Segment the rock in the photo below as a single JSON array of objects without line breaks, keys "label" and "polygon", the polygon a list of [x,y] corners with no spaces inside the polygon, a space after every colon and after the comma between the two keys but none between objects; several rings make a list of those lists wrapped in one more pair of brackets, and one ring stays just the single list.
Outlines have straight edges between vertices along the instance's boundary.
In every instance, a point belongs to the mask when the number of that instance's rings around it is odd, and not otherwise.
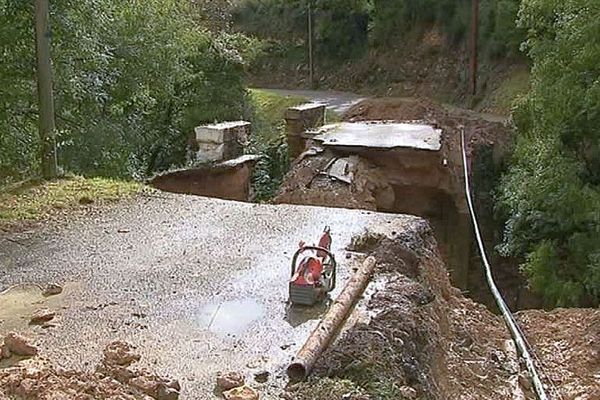
[{"label": "rock", "polygon": [[261,383],[265,383],[268,381],[270,374],[268,371],[262,371],[254,374],[254,378],[256,382]]},{"label": "rock", "polygon": [[21,381],[19,387],[16,389],[15,394],[22,397],[27,398],[31,397],[35,395],[37,390],[38,384],[36,380],[27,378]]},{"label": "rock", "polygon": [[4,340],[4,346],[6,346],[10,352],[10,353],[21,356],[34,356],[38,354],[38,348],[30,343],[29,339],[14,332],[9,332],[6,336]]},{"label": "rock", "polygon": [[259,394],[253,389],[247,386],[241,386],[222,393],[226,400],[259,400]]},{"label": "rock", "polygon": [[56,327],[58,325],[50,322],[46,322],[41,325],[41,326],[43,329],[47,329]]},{"label": "rock", "polygon": [[56,313],[48,309],[40,309],[36,311],[35,311],[30,321],[30,325],[41,325],[53,319],[56,315]]},{"label": "rock", "polygon": [[48,283],[42,292],[43,296],[47,297],[55,295],[62,293],[63,289],[60,285],[52,283]]},{"label": "rock", "polygon": [[154,398],[158,398],[159,389],[160,385],[160,382],[147,376],[138,376],[130,379],[129,384],[134,387],[138,389],[142,392]]},{"label": "rock", "polygon": [[172,379],[174,380],[171,380],[166,383],[166,387],[169,388],[176,390],[178,392],[182,391],[181,390],[181,386],[178,380]]},{"label": "rock", "polygon": [[103,362],[108,365],[128,366],[135,362],[139,361],[141,357],[140,355],[134,352],[134,347],[127,343],[119,341],[116,341],[111,343],[103,350],[104,358]]},{"label": "rock", "polygon": [[3,344],[4,345],[0,346],[0,360],[9,358],[12,356],[11,352],[7,346]]},{"label": "rock", "polygon": [[230,372],[224,375],[219,374],[217,377],[217,387],[220,391],[224,392],[236,388],[243,386],[245,383],[244,377],[240,374],[236,372]]},{"label": "rock", "polygon": [[409,386],[403,386],[398,389],[400,393],[403,398],[411,400],[416,399],[418,398],[418,394],[416,390],[413,388]]},{"label": "rock", "polygon": [[123,383],[127,383],[131,379],[136,376],[134,372],[130,370],[125,367],[119,366],[112,366],[100,365],[96,368],[96,372],[109,376],[119,382]]},{"label": "rock", "polygon": [[177,400],[179,397],[179,391],[173,388],[168,387],[163,385],[161,385],[158,391],[157,400]]},{"label": "rock", "polygon": [[94,200],[91,198],[87,196],[83,196],[79,198],[79,203],[82,205],[89,205],[94,203]]}]

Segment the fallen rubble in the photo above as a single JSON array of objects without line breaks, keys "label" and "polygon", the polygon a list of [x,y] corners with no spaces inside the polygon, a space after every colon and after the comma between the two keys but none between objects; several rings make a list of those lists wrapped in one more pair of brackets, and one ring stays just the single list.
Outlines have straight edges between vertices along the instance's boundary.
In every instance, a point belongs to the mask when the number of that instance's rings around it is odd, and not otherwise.
[{"label": "fallen rubble", "polygon": [[[0,398],[7,398],[45,400],[65,400],[69,399],[86,400],[106,399],[133,400],[178,400],[181,388],[178,381],[163,378],[145,369],[131,369],[131,365],[141,359],[132,346],[123,342],[113,342],[104,349],[104,357],[93,373],[63,369],[54,365],[42,357],[35,357],[18,363],[14,366],[0,370]],[[13,354],[23,354],[34,355],[33,348],[20,335],[10,334],[4,340],[4,346],[8,347]]]}]

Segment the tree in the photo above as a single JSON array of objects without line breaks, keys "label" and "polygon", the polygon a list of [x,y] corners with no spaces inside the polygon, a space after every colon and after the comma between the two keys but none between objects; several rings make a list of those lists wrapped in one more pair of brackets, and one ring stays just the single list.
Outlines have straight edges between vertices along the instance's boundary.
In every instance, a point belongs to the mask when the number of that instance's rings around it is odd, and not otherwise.
[{"label": "tree", "polygon": [[600,301],[600,132],[600,46],[600,3],[594,0],[524,0],[520,12],[519,25],[529,32],[525,47],[533,61],[531,94],[518,105],[514,115],[518,131],[516,148],[509,173],[504,178],[499,199],[499,207],[508,217],[505,238],[502,249],[505,253],[525,257],[523,268],[534,290],[544,295],[549,305],[597,305]]},{"label": "tree", "polygon": [[52,83],[52,69],[50,53],[50,40],[51,34],[49,26],[49,7],[48,0],[35,0],[35,20],[36,42],[37,68],[37,80],[39,112],[39,128],[41,144],[41,156],[42,176],[47,179],[57,178],[57,162],[55,128],[54,109],[54,103]]},{"label": "tree", "polygon": [[[51,0],[50,17],[53,29],[53,55],[56,135],[61,164],[66,170],[80,174],[125,177],[144,177],[156,171],[185,163],[186,138],[195,125],[224,119],[239,119],[246,114],[246,92],[243,81],[244,57],[252,55],[252,42],[237,34],[213,33],[201,25],[200,10],[187,0]],[[0,47],[2,51],[0,77],[0,180],[12,180],[33,175],[40,167],[38,155],[42,145],[36,126],[38,110],[35,94],[35,54],[32,37],[33,2],[18,0],[0,0]]]}]

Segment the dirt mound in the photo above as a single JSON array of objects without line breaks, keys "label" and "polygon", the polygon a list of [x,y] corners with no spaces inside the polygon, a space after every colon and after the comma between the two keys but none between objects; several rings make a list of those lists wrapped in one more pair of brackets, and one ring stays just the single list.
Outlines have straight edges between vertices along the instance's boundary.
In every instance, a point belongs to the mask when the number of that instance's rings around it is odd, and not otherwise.
[{"label": "dirt mound", "polygon": [[551,312],[535,311],[526,311],[518,314],[518,320],[535,353],[541,362],[543,370],[558,389],[561,398],[565,400],[575,399],[582,400],[600,399],[600,310],[592,309],[559,309]]},{"label": "dirt mound", "polygon": [[351,184],[337,181],[321,174],[328,164],[338,157],[325,150],[322,154],[298,160],[286,178],[273,202],[279,204],[291,204],[324,206],[370,210],[377,210],[386,200],[391,189],[377,167],[362,158],[353,157],[352,173],[354,177]]},{"label": "dirt mound", "polygon": [[442,108],[431,101],[426,99],[400,98],[376,98],[365,100],[353,106],[344,114],[343,119],[350,122],[373,120],[387,120],[402,121],[425,120],[444,112]]}]

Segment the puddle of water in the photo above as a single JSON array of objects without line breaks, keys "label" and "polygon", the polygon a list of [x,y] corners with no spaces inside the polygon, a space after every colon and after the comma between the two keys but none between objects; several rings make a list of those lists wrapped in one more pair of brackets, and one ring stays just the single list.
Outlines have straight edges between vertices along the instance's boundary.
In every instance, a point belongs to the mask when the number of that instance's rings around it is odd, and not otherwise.
[{"label": "puddle of water", "polygon": [[35,285],[24,285],[15,287],[0,295],[0,334],[5,334],[10,331],[21,331],[27,329],[31,317],[36,310],[43,308],[58,308],[64,296],[65,291],[60,295],[48,297],[44,297],[40,288]]},{"label": "puddle of water", "polygon": [[205,305],[200,311],[199,321],[203,328],[215,333],[222,335],[237,335],[242,333],[255,321],[261,318],[265,313],[264,308],[261,304],[254,300],[250,299],[245,299]]}]

